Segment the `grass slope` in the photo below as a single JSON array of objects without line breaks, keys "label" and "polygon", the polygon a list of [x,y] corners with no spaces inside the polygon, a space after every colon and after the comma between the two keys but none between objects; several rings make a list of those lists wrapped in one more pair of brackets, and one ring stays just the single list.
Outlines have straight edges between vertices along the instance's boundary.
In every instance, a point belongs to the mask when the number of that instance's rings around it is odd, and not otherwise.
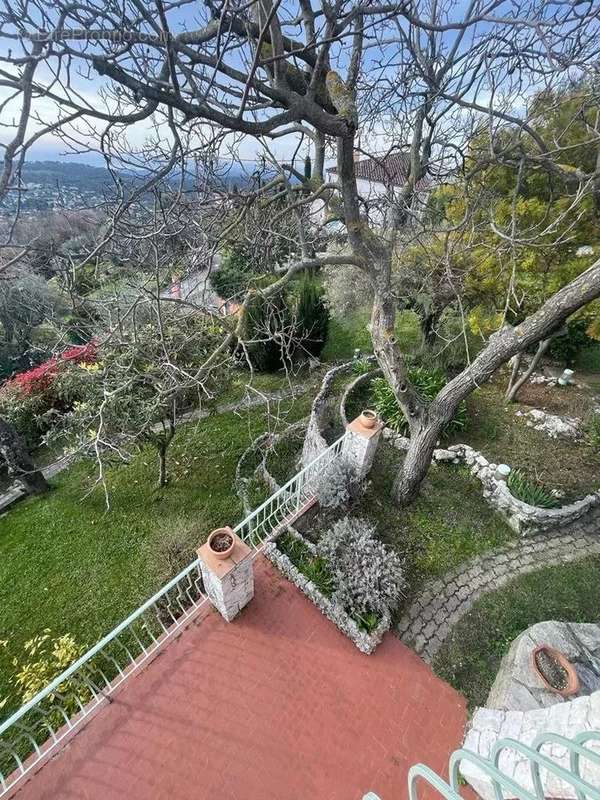
[{"label": "grass slope", "polygon": [[482,496],[480,483],[465,468],[446,465],[432,466],[415,501],[408,508],[399,508],[392,503],[391,496],[392,484],[402,455],[384,442],[379,448],[366,494],[358,511],[376,521],[380,539],[406,557],[406,567],[410,588],[414,590],[427,579],[441,575],[477,554],[502,545],[515,536],[504,520],[491,509]]},{"label": "grass slope", "polygon": [[[84,497],[95,476],[89,464],[78,464],[53,479],[53,491],[47,496],[26,500],[0,519],[0,640],[9,640],[9,648],[0,648],[0,700],[7,694],[12,655],[21,655],[24,641],[48,627],[57,635],[70,632],[79,644],[92,645],[162,585],[166,578],[157,553],[162,539],[172,528],[190,526],[190,556],[213,528],[226,523],[236,523],[241,517],[241,507],[232,485],[237,461],[252,439],[271,424],[264,409],[253,410],[250,414],[218,414],[196,425],[185,425],[178,431],[170,452],[171,481],[167,489],[156,489],[156,465],[153,453],[147,450],[134,459],[131,464],[108,471],[111,508],[107,513],[102,492],[98,487]],[[305,415],[309,397],[281,403],[281,412],[289,411],[289,421]]]}]

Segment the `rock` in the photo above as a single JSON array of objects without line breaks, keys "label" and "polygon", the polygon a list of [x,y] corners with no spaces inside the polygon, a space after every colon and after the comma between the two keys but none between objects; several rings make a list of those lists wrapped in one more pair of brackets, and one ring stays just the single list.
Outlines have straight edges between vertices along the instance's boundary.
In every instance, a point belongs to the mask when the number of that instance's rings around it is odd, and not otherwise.
[{"label": "rock", "polygon": [[593,672],[596,667],[600,674],[600,625],[588,623],[577,624],[552,621],[545,621],[532,626],[515,639],[503,660],[487,701],[488,708],[524,711],[546,707],[565,702],[561,696],[547,688],[533,666],[531,655],[534,648],[541,644],[547,644],[564,653],[575,666],[582,685],[581,696],[600,690],[600,675]]},{"label": "rock", "polygon": [[524,416],[528,426],[548,434],[552,438],[564,437],[565,438],[579,438],[581,420],[576,418],[562,417],[548,413],[540,409],[532,409],[527,412],[516,412],[516,416]]},{"label": "rock", "polygon": [[[485,758],[490,758],[496,742],[509,737],[531,747],[537,735],[552,733],[572,739],[576,734],[598,730],[600,726],[600,658],[600,625],[567,623],[548,621],[533,626],[516,638],[502,662],[498,675],[488,698],[488,708],[476,708],[463,747]],[[579,676],[583,691],[573,699],[565,699],[548,689],[533,667],[531,655],[537,644],[548,644],[564,652],[574,665]],[[511,747],[502,752],[500,766],[503,773],[531,793],[535,795],[530,764]],[[461,773],[483,800],[495,800],[496,795],[490,778],[475,763],[466,760],[461,763]],[[541,770],[542,796],[563,800],[574,800],[576,794],[572,783],[560,780],[551,770]],[[581,776],[590,786],[600,786],[600,763],[591,759],[580,759]],[[569,754],[564,747],[553,746],[543,751],[559,766],[569,770]],[[502,793],[507,799],[517,797],[511,788]]]},{"label": "rock", "polygon": [[436,449],[434,452],[434,459],[439,462],[452,462],[456,460],[456,453],[450,450],[442,449]]}]

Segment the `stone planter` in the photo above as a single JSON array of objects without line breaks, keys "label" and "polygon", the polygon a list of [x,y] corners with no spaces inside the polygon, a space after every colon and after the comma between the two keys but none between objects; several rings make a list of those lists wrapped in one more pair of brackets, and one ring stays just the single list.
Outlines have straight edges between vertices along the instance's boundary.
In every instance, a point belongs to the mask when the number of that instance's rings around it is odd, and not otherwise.
[{"label": "stone planter", "polygon": [[[341,607],[322,594],[319,590],[303,573],[299,571],[287,556],[278,549],[275,542],[271,541],[265,545],[263,553],[285,577],[297,586],[338,629],[351,640],[360,651],[366,654],[371,654],[381,642],[384,635],[391,627],[391,617],[387,615],[383,616],[377,628],[370,633],[361,629],[353,618]],[[293,528],[288,528],[288,533],[303,542],[305,546],[313,552],[316,550],[314,545],[296,532]]]},{"label": "stone planter", "polygon": [[[574,667],[565,655],[551,646],[543,644],[538,646],[533,650],[531,658],[533,667],[536,673],[548,689],[558,694],[564,698],[568,698],[578,692],[580,687],[580,680]],[[538,657],[540,653],[546,653],[549,657],[554,659],[565,672],[567,677],[567,685],[562,689],[555,686],[549,681],[538,665]]]},{"label": "stone planter", "polygon": [[[207,542],[208,547],[216,559],[225,560],[231,556],[235,545],[235,542],[232,528],[228,526],[216,529],[209,535]],[[229,545],[225,547],[223,545],[227,538],[229,539]]]}]

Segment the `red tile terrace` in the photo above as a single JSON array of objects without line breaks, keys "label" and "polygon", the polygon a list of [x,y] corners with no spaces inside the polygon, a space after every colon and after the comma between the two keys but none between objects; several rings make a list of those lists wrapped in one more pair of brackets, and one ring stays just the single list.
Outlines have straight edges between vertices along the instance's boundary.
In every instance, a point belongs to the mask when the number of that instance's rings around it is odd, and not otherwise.
[{"label": "red tile terrace", "polygon": [[[341,452],[363,458],[370,451],[367,439],[356,448],[351,425],[349,431],[236,527],[240,549],[231,554],[230,600],[236,613],[253,593],[249,558],[255,572],[254,597],[230,623],[209,604],[205,591],[227,617],[231,603],[219,602],[219,591],[227,584],[226,569],[203,575],[207,560],[193,563],[0,727],[0,797],[22,800],[62,799],[109,800],[213,800],[357,800],[372,790],[384,800],[406,798],[408,769],[418,761],[445,775],[450,753],[461,745],[466,718],[464,700],[390,632],[374,654],[364,656],[299,590],[282,578],[261,554],[262,544],[314,502],[314,482]],[[248,597],[236,607],[235,599],[250,586]]]},{"label": "red tile terrace", "polygon": [[464,700],[391,633],[371,656],[363,654],[260,555],[256,565],[256,594],[245,610],[230,624],[204,603],[182,634],[159,650],[157,656],[129,678],[80,730],[16,791],[16,800],[108,800],[200,800],[211,798],[222,800],[358,800],[370,789],[386,800],[406,798],[408,769],[419,761],[445,775],[450,752],[461,745],[466,717]]}]

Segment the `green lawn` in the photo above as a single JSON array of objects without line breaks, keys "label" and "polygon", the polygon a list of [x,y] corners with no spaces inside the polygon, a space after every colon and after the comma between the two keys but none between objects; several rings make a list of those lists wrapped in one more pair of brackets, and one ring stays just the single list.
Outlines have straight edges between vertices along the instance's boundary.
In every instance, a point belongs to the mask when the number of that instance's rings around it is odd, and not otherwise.
[{"label": "green lawn", "polygon": [[434,661],[434,670],[466,696],[470,706],[484,705],[499,668],[501,659],[516,636],[535,623],[547,620],[579,622],[600,622],[600,556],[569,564],[549,567],[518,578],[503,588],[484,597],[463,617]]},{"label": "green lawn", "polygon": [[384,442],[379,448],[365,496],[357,513],[368,516],[376,523],[380,539],[406,557],[406,569],[410,590],[413,591],[426,580],[444,573],[477,554],[502,545],[516,536],[500,516],[489,506],[482,496],[481,485],[464,467],[448,465],[432,466],[415,501],[407,508],[399,508],[391,500],[392,485],[402,454]]},{"label": "green lawn", "polygon": [[[328,339],[321,357],[323,361],[346,361],[352,358],[355,349],[359,349],[364,353],[371,353],[373,349],[371,337],[368,327],[370,320],[370,310],[365,310],[352,313],[342,320],[334,318],[330,320]],[[396,328],[396,335],[399,341],[408,352],[414,352],[421,343],[421,338],[417,319],[415,314],[411,312],[402,312],[397,315]]]},{"label": "green lawn", "polygon": [[[203,541],[213,527],[241,520],[241,507],[232,485],[237,461],[250,442],[275,421],[261,408],[248,413],[215,415],[197,424],[184,425],[177,433],[170,454],[171,483],[162,491],[155,487],[156,469],[154,454],[146,450],[129,465],[108,471],[111,511],[106,511],[103,494],[98,487],[85,497],[94,475],[89,464],[77,464],[52,480],[53,491],[47,496],[25,500],[0,519],[0,599],[1,617],[0,640],[9,640],[9,648],[0,648],[0,700],[8,693],[7,679],[12,669],[11,656],[22,653],[24,641],[48,627],[56,634],[71,633],[79,644],[91,645],[115,626],[167,580],[160,542],[174,529],[185,532],[191,560],[195,546]],[[307,414],[310,395],[294,401],[284,401],[280,408],[290,422]]]}]

